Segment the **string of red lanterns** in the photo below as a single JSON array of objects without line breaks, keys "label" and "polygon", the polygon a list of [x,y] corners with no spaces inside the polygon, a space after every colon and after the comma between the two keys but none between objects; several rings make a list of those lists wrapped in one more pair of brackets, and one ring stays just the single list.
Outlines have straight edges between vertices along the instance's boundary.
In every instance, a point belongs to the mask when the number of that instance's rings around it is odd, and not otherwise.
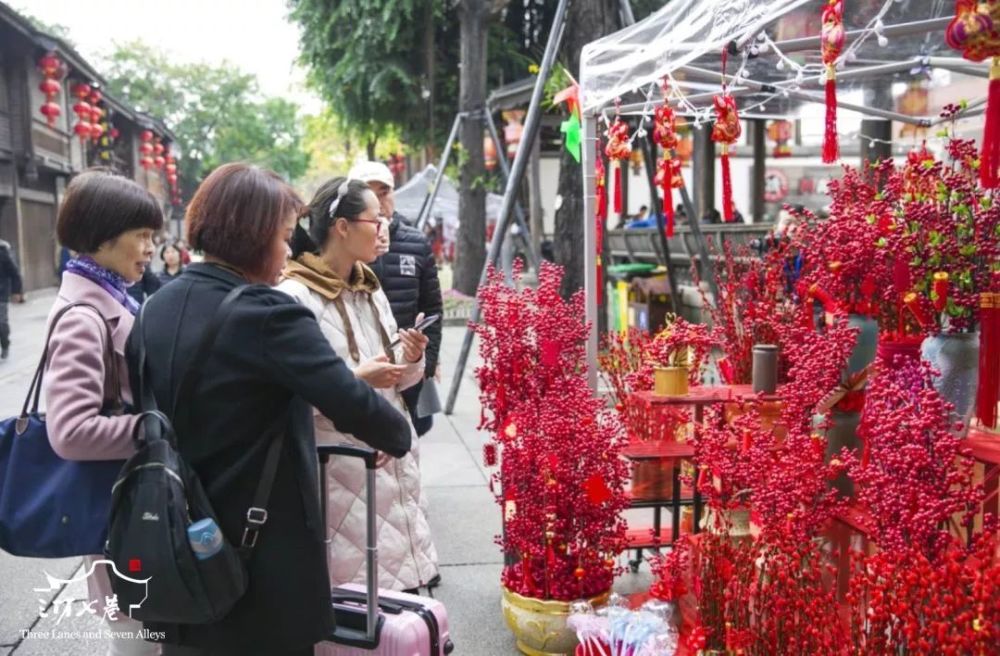
[{"label": "string of red lanterns", "polygon": [[65,65],[54,52],[49,52],[38,61],[38,69],[44,79],[39,85],[39,90],[45,95],[46,101],[40,108],[40,113],[45,116],[49,127],[54,127],[62,111],[57,100],[62,90],[61,81],[65,75],[66,71]]},{"label": "string of red lanterns", "polygon": [[73,105],[73,112],[78,116],[78,121],[73,130],[82,143],[91,138],[93,134],[92,128],[93,110],[91,105],[88,101],[93,90],[89,84],[83,82],[75,84],[72,88],[72,94],[77,98],[77,102]]}]

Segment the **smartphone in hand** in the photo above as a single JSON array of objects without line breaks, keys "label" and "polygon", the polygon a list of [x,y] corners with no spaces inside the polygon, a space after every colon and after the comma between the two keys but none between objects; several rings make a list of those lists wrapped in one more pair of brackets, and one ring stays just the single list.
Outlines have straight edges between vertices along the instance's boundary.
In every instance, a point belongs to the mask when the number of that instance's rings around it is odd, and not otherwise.
[{"label": "smartphone in hand", "polygon": [[[440,314],[436,314],[426,317],[416,324],[412,329],[422,332],[428,327],[430,326],[440,319]],[[401,341],[398,337],[391,343],[390,348],[393,349],[400,345]]]}]

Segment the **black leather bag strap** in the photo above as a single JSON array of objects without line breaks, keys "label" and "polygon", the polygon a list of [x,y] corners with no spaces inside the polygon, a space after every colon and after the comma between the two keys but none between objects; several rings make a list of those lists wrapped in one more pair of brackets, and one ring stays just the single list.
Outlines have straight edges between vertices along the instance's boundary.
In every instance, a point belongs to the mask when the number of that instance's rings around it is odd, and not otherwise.
[{"label": "black leather bag strap", "polygon": [[84,302],[72,302],[62,308],[54,315],[46,337],[45,345],[22,408],[21,417],[27,417],[30,412],[37,415],[40,402],[41,391],[43,387],[44,370],[48,359],[51,337],[59,321],[71,310],[78,307],[84,307],[93,310],[105,327],[105,346],[103,355],[106,371],[106,376],[110,379],[111,385],[110,393],[104,400],[105,407],[112,401],[120,403],[121,395],[121,384],[118,368],[115,363],[112,331],[109,323],[94,305]]}]

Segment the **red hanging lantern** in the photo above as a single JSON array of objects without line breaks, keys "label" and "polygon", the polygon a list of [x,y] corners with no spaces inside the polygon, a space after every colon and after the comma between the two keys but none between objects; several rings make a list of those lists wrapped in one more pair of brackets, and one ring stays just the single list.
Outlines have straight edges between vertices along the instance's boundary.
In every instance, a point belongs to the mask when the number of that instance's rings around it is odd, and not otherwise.
[{"label": "red hanging lantern", "polygon": [[980,181],[983,187],[990,189],[1000,187],[1000,0],[957,0],[954,17],[945,32],[946,41],[951,48],[962,51],[963,58],[977,62],[992,58],[989,77],[988,95],[980,160]]},{"label": "red hanging lantern", "polygon": [[120,131],[116,128],[112,127],[109,132],[111,139],[116,140],[120,137]]},{"label": "red hanging lantern", "polygon": [[152,131],[148,130],[144,130],[140,135],[140,139],[144,142],[148,142],[152,140],[154,135]]},{"label": "red hanging lantern", "polygon": [[724,95],[714,96],[714,106],[716,114],[716,121],[713,128],[711,137],[713,141],[721,144],[721,160],[723,191],[723,214],[725,222],[731,222],[734,217],[734,212],[732,192],[732,182],[729,152],[729,146],[738,141],[742,130],[735,99],[727,94],[724,87]]},{"label": "red hanging lantern", "polygon": [[73,95],[82,101],[89,97],[92,89],[90,85],[86,83],[81,82],[74,85],[72,89]]},{"label": "red hanging lantern", "polygon": [[622,185],[622,169],[631,154],[631,148],[628,125],[618,116],[608,130],[608,141],[605,152],[612,163],[615,189],[614,204],[614,212],[620,216],[623,212]]},{"label": "red hanging lantern", "polygon": [[46,117],[48,125],[53,128],[58,118],[61,114],[61,108],[57,103],[49,101],[43,104],[39,110],[42,115]]},{"label": "red hanging lantern", "polygon": [[81,142],[84,142],[91,137],[91,124],[81,121],[74,126],[74,133],[80,138]]},{"label": "red hanging lantern", "polygon": [[154,141],[153,150],[156,155],[162,155],[165,149],[161,142],[158,140]]},{"label": "red hanging lantern", "polygon": [[103,125],[95,122],[91,124],[91,138],[95,143],[100,140],[104,133],[105,129]]},{"label": "red hanging lantern", "polygon": [[767,129],[767,135],[770,140],[777,143],[772,153],[773,157],[778,158],[787,157],[791,156],[792,152],[788,144],[792,136],[792,122],[785,120],[776,120],[769,123]]},{"label": "red hanging lantern", "polygon": [[62,90],[61,80],[65,74],[65,67],[63,63],[53,52],[49,52],[38,61],[38,69],[44,79],[39,85],[39,90],[45,95],[46,101],[40,108],[40,113],[45,117],[49,127],[54,127],[61,112],[61,108],[56,101]]},{"label": "red hanging lantern", "polygon": [[142,143],[139,148],[139,152],[144,156],[148,156],[152,154],[152,145],[148,143]]},{"label": "red hanging lantern", "polygon": [[843,25],[843,0],[828,0],[827,6],[823,8],[822,17],[821,44],[822,62],[826,68],[825,101],[826,115],[822,159],[823,163],[832,163],[839,159],[839,144],[837,128],[836,81],[836,62],[842,51],[845,41],[845,33]]}]

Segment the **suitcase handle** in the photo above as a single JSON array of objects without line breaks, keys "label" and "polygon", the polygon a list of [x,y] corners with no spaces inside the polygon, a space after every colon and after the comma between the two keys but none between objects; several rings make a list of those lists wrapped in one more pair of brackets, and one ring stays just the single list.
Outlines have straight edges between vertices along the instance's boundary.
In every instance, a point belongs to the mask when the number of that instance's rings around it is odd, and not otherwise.
[{"label": "suitcase handle", "polygon": [[336,445],[317,445],[321,476],[321,485],[320,496],[324,527],[327,520],[327,483],[326,468],[331,455],[336,455],[360,458],[365,461],[366,473],[366,577],[367,599],[365,641],[377,646],[381,624],[378,610],[379,604],[377,562],[377,545],[376,541],[377,527],[375,490],[376,470],[376,450],[344,443]]},{"label": "suitcase handle", "polygon": [[317,447],[320,461],[324,465],[328,462],[330,455],[340,455],[360,458],[364,460],[366,469],[372,470],[376,468],[376,464],[377,452],[371,449],[348,444],[340,444],[336,445],[321,445]]}]

